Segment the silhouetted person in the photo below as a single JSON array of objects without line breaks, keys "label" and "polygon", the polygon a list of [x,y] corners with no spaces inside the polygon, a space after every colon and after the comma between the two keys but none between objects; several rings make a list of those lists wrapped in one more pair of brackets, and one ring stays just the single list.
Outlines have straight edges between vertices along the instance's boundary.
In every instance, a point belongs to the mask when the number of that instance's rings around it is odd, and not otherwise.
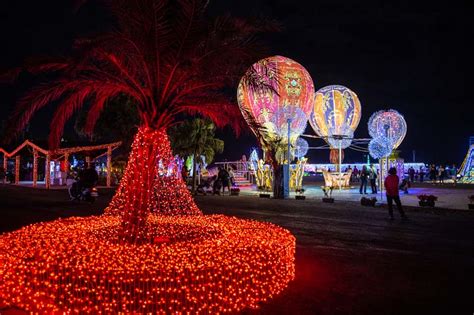
[{"label": "silhouetted person", "polygon": [[414,183],[415,171],[413,167],[410,167],[408,171],[409,178],[410,182]]},{"label": "silhouetted person", "polygon": [[400,185],[399,184],[399,189],[403,191],[406,194],[408,194],[408,189],[410,186],[410,184],[408,180],[407,179],[403,179]]},{"label": "silhouetted person", "polygon": [[419,172],[419,179],[421,183],[424,181],[424,177],[425,173],[423,167],[420,167]]},{"label": "silhouetted person", "polygon": [[365,164],[360,172],[360,194],[367,194],[366,189],[367,191],[367,189],[368,171],[366,166],[365,167]]},{"label": "silhouetted person", "polygon": [[434,185],[436,182],[436,175],[437,171],[435,166],[433,163],[430,167],[429,173],[430,179]]},{"label": "silhouetted person", "polygon": [[4,168],[2,167],[4,166],[0,166],[0,183],[5,183],[6,179],[6,172]]},{"label": "silhouetted person", "polygon": [[225,189],[227,186],[229,193],[231,188],[230,181],[230,177],[228,172],[222,167],[220,167],[218,174],[218,179],[221,181],[222,185],[222,191],[224,195]]},{"label": "silhouetted person", "polygon": [[377,177],[377,171],[375,167],[371,163],[370,168],[370,172],[369,176],[371,188],[372,194],[377,194],[377,187],[376,183]]},{"label": "silhouetted person", "polygon": [[98,179],[98,174],[96,170],[95,169],[93,164],[90,164],[87,169],[83,170],[80,174],[79,176],[79,180],[81,183],[81,188],[90,188],[94,187],[97,183]]},{"label": "silhouetted person", "polygon": [[357,167],[358,166],[354,166],[353,172],[352,173],[354,180],[354,181],[358,182],[359,180],[358,175],[359,177],[359,172],[360,172]]},{"label": "silhouetted person", "polygon": [[388,174],[389,174],[386,178],[384,182],[385,187],[386,191],[386,195],[390,219],[394,220],[393,219],[393,201],[395,201],[398,210],[403,220],[404,219],[408,219],[404,212],[401,203],[399,195],[399,178],[397,175],[397,169],[393,167],[389,169]]},{"label": "silhouetted person", "polygon": [[439,182],[440,184],[444,184],[445,174],[445,170],[444,166],[440,166],[438,171],[439,173]]},{"label": "silhouetted person", "polygon": [[189,178],[189,173],[187,168],[184,164],[181,170],[181,175],[183,180],[187,185],[188,176]]}]

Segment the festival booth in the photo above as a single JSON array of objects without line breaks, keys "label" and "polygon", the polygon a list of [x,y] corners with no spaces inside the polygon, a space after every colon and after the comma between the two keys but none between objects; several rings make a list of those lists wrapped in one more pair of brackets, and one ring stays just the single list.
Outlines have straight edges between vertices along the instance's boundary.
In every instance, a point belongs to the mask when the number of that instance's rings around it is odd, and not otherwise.
[{"label": "festival booth", "polygon": [[112,174],[112,152],[122,144],[118,142],[108,144],[89,146],[80,146],[68,148],[61,148],[53,150],[47,150],[42,148],[27,139],[22,144],[12,151],[8,152],[4,149],[0,147],[0,151],[3,155],[3,167],[6,172],[8,168],[8,159],[15,159],[14,172],[14,181],[16,185],[20,183],[21,150],[28,148],[32,151],[33,158],[32,167],[32,186],[37,188],[38,180],[38,163],[40,158],[44,158],[44,179],[45,187],[49,189],[51,185],[65,185],[67,174],[70,170],[70,158],[73,154],[82,153],[85,155],[85,163],[86,165],[102,157],[106,156],[106,165],[105,169],[106,175],[106,186],[111,188]]}]

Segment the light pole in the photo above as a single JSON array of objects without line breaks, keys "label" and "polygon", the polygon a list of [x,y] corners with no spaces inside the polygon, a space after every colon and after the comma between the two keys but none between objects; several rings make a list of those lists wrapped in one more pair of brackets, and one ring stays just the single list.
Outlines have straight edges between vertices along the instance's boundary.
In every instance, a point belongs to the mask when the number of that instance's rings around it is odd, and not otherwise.
[{"label": "light pole", "polygon": [[292,120],[289,116],[287,119],[287,164],[286,177],[284,185],[284,198],[289,198],[290,192],[290,158],[291,156],[290,151],[291,143],[290,145],[291,131],[291,124]]}]

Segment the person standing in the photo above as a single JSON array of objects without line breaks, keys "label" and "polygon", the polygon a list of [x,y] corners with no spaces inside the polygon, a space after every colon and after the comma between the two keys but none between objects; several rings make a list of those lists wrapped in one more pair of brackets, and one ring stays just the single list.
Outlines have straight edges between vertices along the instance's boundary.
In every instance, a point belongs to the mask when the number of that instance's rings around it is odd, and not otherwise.
[{"label": "person standing", "polygon": [[366,189],[367,191],[367,183],[368,175],[367,166],[366,168],[365,164],[360,172],[360,194],[367,194]]},{"label": "person standing", "polygon": [[377,171],[374,165],[372,163],[370,166],[370,171],[369,176],[371,188],[372,194],[377,194],[377,187],[376,183],[377,177]]},{"label": "person standing", "polygon": [[230,182],[229,174],[227,170],[225,168],[221,167],[218,174],[218,178],[222,183],[222,192],[224,195],[225,191],[226,186],[227,187],[229,192],[230,192],[231,187]]},{"label": "person standing", "polygon": [[441,165],[438,170],[439,182],[440,184],[444,184],[445,173],[445,169],[443,165]]},{"label": "person standing", "polygon": [[235,174],[234,176],[233,168],[229,166],[228,170],[229,178],[231,186],[235,186]]},{"label": "person standing", "polygon": [[455,164],[453,164],[451,169],[450,170],[450,175],[453,181],[453,185],[456,186],[457,180],[457,169]]},{"label": "person standing", "polygon": [[432,183],[432,184],[436,184],[436,168],[434,164],[433,163],[430,167],[429,173],[430,175],[430,179]]},{"label": "person standing", "polygon": [[420,166],[419,171],[419,179],[420,183],[423,183],[425,172],[424,174],[424,170],[422,166]]},{"label": "person standing", "polygon": [[392,220],[394,219],[393,214],[393,201],[395,201],[398,210],[400,214],[402,219],[408,219],[402,207],[400,198],[399,193],[399,178],[397,175],[397,169],[393,167],[388,170],[389,175],[385,178],[384,185],[385,185],[387,202],[390,219]]},{"label": "person standing", "polygon": [[2,167],[4,166],[0,166],[0,183],[1,183],[5,184],[6,180],[6,172],[4,168]]},{"label": "person standing", "polygon": [[353,173],[352,174],[355,182],[358,182],[359,171],[356,165],[355,164],[353,171]]},{"label": "person standing", "polygon": [[414,168],[412,167],[410,167],[408,171],[409,179],[412,184],[414,182],[415,172]]}]

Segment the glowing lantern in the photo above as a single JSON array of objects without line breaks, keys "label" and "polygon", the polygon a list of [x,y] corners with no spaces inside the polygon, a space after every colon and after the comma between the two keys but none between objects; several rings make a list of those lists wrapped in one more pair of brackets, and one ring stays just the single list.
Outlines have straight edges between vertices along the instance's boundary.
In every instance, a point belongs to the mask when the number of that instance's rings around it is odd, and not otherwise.
[{"label": "glowing lantern", "polygon": [[330,152],[330,163],[333,164],[337,164],[337,165],[341,163],[344,159],[344,151],[341,151],[341,161],[339,161],[339,150],[337,149],[331,149]]},{"label": "glowing lantern", "polygon": [[[251,67],[239,84],[237,94],[239,106],[244,117],[255,134],[267,142],[278,141],[282,143],[288,143],[288,119],[290,119],[290,142],[294,143],[298,137],[305,129],[314,99],[314,87],[312,79],[306,69],[298,63],[288,58],[280,56],[274,56],[260,60]],[[245,78],[250,74],[268,88],[252,88],[247,84]]]},{"label": "glowing lantern", "polygon": [[[361,104],[356,94],[346,87],[339,85],[331,85],[319,89],[316,93],[314,105],[309,120],[312,127],[316,134],[324,138],[332,148],[338,148],[340,144],[342,149],[349,147],[352,141],[354,132],[359,123],[361,115]],[[339,140],[340,136],[343,140]]]},{"label": "glowing lantern", "polygon": [[370,155],[375,159],[378,159],[389,156],[391,154],[392,150],[389,143],[386,141],[382,139],[378,138],[379,139],[371,139],[368,146]]},{"label": "glowing lantern", "polygon": [[300,137],[296,140],[295,152],[294,155],[296,156],[294,157],[300,158],[304,157],[307,153],[309,148],[308,142],[304,139]]},{"label": "glowing lantern", "polygon": [[374,113],[370,118],[368,124],[368,128],[370,136],[380,143],[390,147],[390,151],[397,148],[401,143],[406,135],[407,129],[407,125],[405,120],[401,114],[394,110],[391,109],[387,110],[382,110]]}]

